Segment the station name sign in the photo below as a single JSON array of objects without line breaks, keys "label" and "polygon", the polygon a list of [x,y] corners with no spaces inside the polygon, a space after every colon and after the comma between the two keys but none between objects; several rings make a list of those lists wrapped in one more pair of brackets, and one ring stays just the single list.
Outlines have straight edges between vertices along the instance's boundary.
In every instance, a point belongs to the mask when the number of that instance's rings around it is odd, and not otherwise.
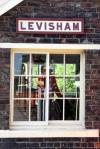
[{"label": "station name sign", "polygon": [[84,23],[83,19],[65,19],[67,20],[63,19],[24,19],[26,18],[22,19],[18,18],[17,20],[16,18],[16,32],[19,33],[38,33],[36,34],[41,33],[62,33],[64,34],[69,33],[76,34],[80,34],[84,33]]}]

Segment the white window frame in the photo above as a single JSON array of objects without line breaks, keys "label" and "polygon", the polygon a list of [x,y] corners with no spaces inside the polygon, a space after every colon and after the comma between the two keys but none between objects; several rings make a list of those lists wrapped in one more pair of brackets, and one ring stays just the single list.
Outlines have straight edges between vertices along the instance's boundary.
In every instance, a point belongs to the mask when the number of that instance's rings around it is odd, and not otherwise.
[{"label": "white window frame", "polygon": [[[37,50],[34,48],[28,49],[24,48],[26,49],[11,49],[11,81],[10,83],[12,84],[11,87],[11,95],[10,106],[11,104],[10,113],[10,128],[13,129],[33,129],[37,127],[38,128],[62,128],[73,129],[71,128],[77,129],[81,129],[85,128],[85,96],[85,61],[84,50],[74,50],[76,51],[66,49],[62,50],[63,49],[59,49],[57,52],[53,51],[53,49],[46,48],[45,50],[38,49],[38,53]],[[14,84],[12,82],[14,82],[14,69],[13,71],[14,65],[14,54],[17,53],[27,53],[32,54],[36,53],[43,54],[47,54],[47,65],[49,65],[49,53],[53,53],[70,54],[80,54],[80,84],[82,84],[80,88],[80,117],[78,122],[77,120],[71,121],[53,121],[49,121],[49,123],[48,125],[48,121],[32,121],[24,122],[18,121],[14,122],[12,118],[13,118],[14,109],[13,105],[14,105],[12,98],[13,98],[13,92]],[[49,88],[49,84],[47,80],[47,88]],[[50,74],[49,73],[49,69],[47,69],[47,74]],[[45,103],[47,103],[46,108],[48,107],[48,102]],[[46,116],[47,117],[48,117],[47,113]],[[46,75],[48,76],[50,75]]]},{"label": "white window frame", "polygon": [[[99,137],[99,129],[87,129],[83,128],[79,129],[78,126],[76,130],[74,127],[72,127],[68,129],[63,126],[63,128],[60,128],[55,126],[55,128],[54,129],[50,128],[51,129],[47,128],[45,129],[42,127],[39,128],[41,129],[29,130],[25,131],[26,129],[22,127],[21,129],[21,126],[19,131],[15,130],[12,130],[14,129],[10,127],[10,129],[8,130],[0,130],[0,138],[35,138],[52,137],[66,137],[70,138],[75,137],[97,137],[95,138]],[[63,50],[67,50],[70,54],[70,50],[67,49],[70,49],[74,51],[72,52],[76,51],[80,51],[80,49],[89,50],[100,50],[100,44],[40,44],[22,43],[0,43],[0,48],[10,48],[8,49],[16,48],[20,49],[21,48],[33,48],[37,50],[39,49],[43,50],[49,48],[47,49],[52,49],[53,51],[61,49]],[[9,125],[11,126],[11,120],[10,118]],[[12,77],[10,74],[10,78],[12,81]],[[10,93],[11,93],[11,85],[10,87]],[[85,87],[84,89],[84,95],[85,93]],[[10,100],[11,99],[11,95],[12,94],[10,94]],[[84,116],[85,114],[85,108],[84,110]],[[11,104],[11,100],[10,101],[10,105]],[[84,81],[83,83],[85,84]],[[85,99],[84,102],[85,104]]]}]

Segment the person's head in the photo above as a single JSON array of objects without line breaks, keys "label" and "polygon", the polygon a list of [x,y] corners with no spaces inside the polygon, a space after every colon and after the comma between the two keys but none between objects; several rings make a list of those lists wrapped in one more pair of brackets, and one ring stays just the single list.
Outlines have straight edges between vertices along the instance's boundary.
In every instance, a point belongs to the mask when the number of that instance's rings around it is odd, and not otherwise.
[{"label": "person's head", "polygon": [[41,68],[41,73],[44,74],[46,73],[46,68],[47,67],[43,66]]},{"label": "person's head", "polygon": [[[41,67],[41,72],[42,74],[46,74],[46,67],[44,66]],[[48,73],[53,74],[53,70],[50,66],[49,71],[50,72]]]}]

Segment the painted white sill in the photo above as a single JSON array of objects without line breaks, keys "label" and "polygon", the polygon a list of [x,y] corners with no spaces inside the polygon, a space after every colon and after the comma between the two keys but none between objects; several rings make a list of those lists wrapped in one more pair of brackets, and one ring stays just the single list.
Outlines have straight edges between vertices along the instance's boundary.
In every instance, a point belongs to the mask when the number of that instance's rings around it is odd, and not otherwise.
[{"label": "painted white sill", "polygon": [[59,49],[57,50],[61,49],[65,50],[63,49],[73,49],[73,50],[77,49],[78,50],[82,49],[86,50],[84,49],[88,50],[86,49],[91,50],[96,50],[94,49],[99,50],[100,50],[100,44],[39,44],[41,43],[38,44],[34,43],[36,44],[30,43],[0,43],[0,48],[25,48],[23,49],[28,48],[37,49],[41,49],[45,50],[46,49],[51,49],[55,50]]},{"label": "painted white sill", "polygon": [[99,130],[97,129],[93,129],[89,130],[91,129],[77,130],[65,130],[67,129],[59,130],[60,129],[53,130],[43,129],[41,130],[31,130],[33,131],[29,130],[25,131],[26,130],[0,130],[0,138],[38,138],[47,137],[45,138],[49,137],[53,137],[51,138],[57,137],[61,138],[62,137],[99,137]]}]

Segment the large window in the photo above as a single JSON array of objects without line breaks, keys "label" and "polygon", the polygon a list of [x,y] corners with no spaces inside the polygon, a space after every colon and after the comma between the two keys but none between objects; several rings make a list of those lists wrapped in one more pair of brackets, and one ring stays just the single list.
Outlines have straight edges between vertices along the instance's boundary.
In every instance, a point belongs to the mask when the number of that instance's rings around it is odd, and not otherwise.
[{"label": "large window", "polygon": [[12,95],[11,99],[12,109],[11,120],[12,118],[12,123],[20,125],[22,124],[24,125],[45,124],[49,125],[49,123],[51,124],[56,123],[79,122],[81,121],[82,111],[82,97],[83,95],[82,90],[83,92],[82,85],[82,58],[81,54],[58,54],[26,52],[14,52],[13,54],[12,83]]}]

